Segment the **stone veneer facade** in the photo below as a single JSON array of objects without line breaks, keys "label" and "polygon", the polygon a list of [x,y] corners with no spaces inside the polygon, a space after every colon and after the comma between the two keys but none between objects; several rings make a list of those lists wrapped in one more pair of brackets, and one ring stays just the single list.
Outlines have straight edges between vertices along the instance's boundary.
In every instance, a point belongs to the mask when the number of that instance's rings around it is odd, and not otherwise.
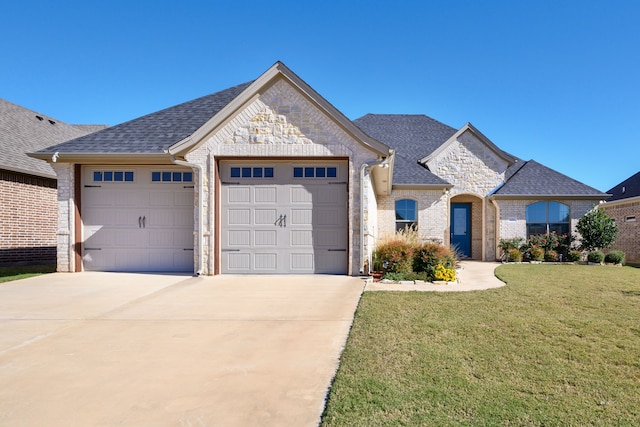
[{"label": "stone veneer facade", "polygon": [[[349,232],[348,241],[350,245],[348,271],[352,274],[360,274],[360,259],[370,259],[370,239],[365,239],[364,246],[365,253],[360,252],[360,171],[362,166],[377,159],[376,155],[348,134],[330,118],[284,80],[278,80],[257,98],[251,101],[222,126],[206,138],[205,142],[186,156],[188,161],[202,165],[205,172],[203,194],[195,197],[204,197],[204,242],[203,246],[204,274],[213,274],[215,231],[214,222],[216,194],[214,185],[215,167],[217,160],[227,158],[281,158],[302,159],[309,158],[322,159],[332,158],[348,160],[349,185],[348,208],[350,212],[348,228]],[[368,219],[370,210],[375,208],[375,199],[365,198],[370,201],[363,207],[364,217]],[[369,194],[365,186],[365,197]],[[196,228],[200,221],[196,218]]]}]

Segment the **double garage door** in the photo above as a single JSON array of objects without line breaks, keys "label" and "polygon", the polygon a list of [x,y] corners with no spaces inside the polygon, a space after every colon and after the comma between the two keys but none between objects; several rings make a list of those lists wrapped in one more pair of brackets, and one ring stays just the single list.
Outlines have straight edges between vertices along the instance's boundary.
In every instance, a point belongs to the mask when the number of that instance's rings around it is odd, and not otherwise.
[{"label": "double garage door", "polygon": [[313,273],[346,274],[348,265],[347,198],[348,191],[346,162],[279,162],[275,161],[243,162],[220,162],[219,173],[221,184],[221,273],[260,274],[308,274]]},{"label": "double garage door", "polygon": [[163,166],[153,167],[130,167],[121,166],[84,166],[83,171],[81,214],[83,223],[83,266],[85,270],[117,271],[192,272],[194,267],[194,176],[190,169]]}]

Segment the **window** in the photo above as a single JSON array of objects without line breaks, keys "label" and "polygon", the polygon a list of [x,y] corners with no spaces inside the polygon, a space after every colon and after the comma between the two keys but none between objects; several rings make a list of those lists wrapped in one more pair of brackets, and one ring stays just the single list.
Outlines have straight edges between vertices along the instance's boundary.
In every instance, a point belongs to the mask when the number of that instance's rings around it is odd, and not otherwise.
[{"label": "window", "polygon": [[165,171],[152,171],[151,176],[153,182],[193,182],[193,172]]},{"label": "window", "polygon": [[548,234],[554,232],[558,235],[569,234],[570,230],[570,213],[569,206],[562,203],[551,201],[550,202],[542,201],[531,204],[526,207],[526,215],[527,239],[532,235]]},{"label": "window", "polygon": [[408,199],[403,199],[395,201],[396,227],[396,231],[403,230],[407,228],[416,229],[417,225],[417,205],[416,201]]},{"label": "window", "polygon": [[274,178],[274,167],[230,167],[230,178]]},{"label": "window", "polygon": [[134,171],[108,171],[100,170],[98,171],[93,171],[93,182],[134,182]]},{"label": "window", "polygon": [[293,178],[337,178],[337,167],[293,167]]}]

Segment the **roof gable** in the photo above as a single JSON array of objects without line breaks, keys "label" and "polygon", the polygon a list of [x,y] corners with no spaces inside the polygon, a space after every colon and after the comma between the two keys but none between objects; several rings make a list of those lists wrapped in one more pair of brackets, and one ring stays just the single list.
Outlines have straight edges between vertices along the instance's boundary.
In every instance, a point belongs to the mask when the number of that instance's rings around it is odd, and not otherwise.
[{"label": "roof gable", "polygon": [[610,189],[607,193],[613,196],[607,200],[608,202],[630,198],[640,196],[640,172],[639,172],[627,179]]},{"label": "roof gable", "polygon": [[316,107],[327,115],[339,126],[356,140],[382,157],[386,157],[391,154],[388,146],[365,133],[330,103],[281,62],[276,63],[249,85],[231,101],[214,115],[195,132],[172,146],[168,150],[169,154],[184,156],[187,152],[195,150],[204,143],[208,136],[215,132],[218,128],[222,126],[249,103],[278,81],[283,79]]},{"label": "roof gable", "polygon": [[466,123],[465,125],[451,136],[443,143],[429,154],[419,160],[420,163],[427,165],[431,159],[437,157],[451,145],[455,143],[464,133],[469,132],[471,133],[479,140],[490,150],[494,152],[499,157],[511,165],[518,160],[517,158],[504,151],[499,148],[475,127],[470,123]]},{"label": "roof gable", "polygon": [[4,100],[0,98],[0,169],[40,176],[55,178],[56,174],[49,164],[27,156],[27,153],[39,150],[52,145],[82,136],[100,129],[104,129],[107,125],[74,125],[65,123],[46,115],[28,109]]},{"label": "roof gable", "polygon": [[393,148],[395,152],[395,163],[393,175],[394,185],[424,185],[451,186],[447,182],[434,174],[418,163],[419,159],[430,154],[452,136],[457,130],[425,115],[379,114],[368,114],[355,120],[354,123],[367,134]]},{"label": "roof gable", "polygon": [[543,165],[533,160],[521,164],[517,163],[507,173],[507,181],[493,193],[494,196],[541,197],[573,197],[603,199],[607,197],[607,195],[592,187],[586,185],[580,182]]}]

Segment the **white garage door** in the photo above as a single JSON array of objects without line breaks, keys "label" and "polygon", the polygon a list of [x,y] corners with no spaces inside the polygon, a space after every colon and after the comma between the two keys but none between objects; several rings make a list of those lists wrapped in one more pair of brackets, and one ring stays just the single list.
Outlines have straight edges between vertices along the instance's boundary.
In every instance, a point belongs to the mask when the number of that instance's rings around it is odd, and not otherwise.
[{"label": "white garage door", "polygon": [[307,274],[314,273],[347,274],[347,246],[348,242],[347,223],[347,166],[345,162],[286,163],[265,161],[252,163],[250,162],[220,162],[221,198],[221,231],[222,273],[263,274]]},{"label": "white garage door", "polygon": [[193,271],[194,261],[193,243],[194,193],[193,174],[191,170],[164,166],[154,167],[99,166],[93,167],[85,166],[83,170],[82,204],[83,236],[83,265],[85,270],[110,271],[157,271],[186,272]]}]

